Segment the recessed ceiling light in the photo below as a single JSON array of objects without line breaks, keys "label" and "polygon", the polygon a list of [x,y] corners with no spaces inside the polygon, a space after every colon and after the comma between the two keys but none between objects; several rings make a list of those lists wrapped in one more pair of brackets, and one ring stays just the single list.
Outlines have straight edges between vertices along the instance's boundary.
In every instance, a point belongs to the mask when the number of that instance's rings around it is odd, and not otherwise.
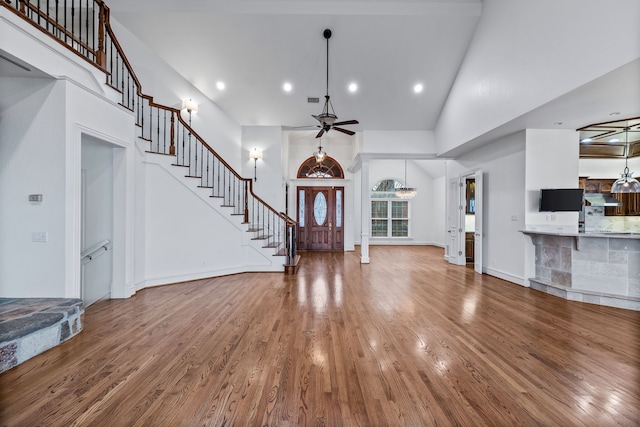
[{"label": "recessed ceiling light", "polygon": [[555,122],[554,124],[555,126],[559,126],[563,124],[563,122]]},{"label": "recessed ceiling light", "polygon": [[592,142],[592,139],[590,138],[585,138],[580,141],[586,143],[588,142]]},{"label": "recessed ceiling light", "polygon": [[419,83],[415,85],[414,85],[413,89],[415,93],[421,93],[423,90],[423,85]]},{"label": "recessed ceiling light", "polygon": [[614,139],[610,139],[609,142],[613,143],[621,141],[617,138],[612,138]]},{"label": "recessed ceiling light", "polygon": [[224,90],[225,88],[225,83],[221,81],[219,81],[216,83],[216,87],[220,90]]},{"label": "recessed ceiling light", "polygon": [[292,88],[292,87],[291,83],[287,82],[285,82],[283,86],[283,90],[286,92],[291,92]]},{"label": "recessed ceiling light", "polygon": [[353,93],[354,91],[355,93],[358,89],[358,87],[356,83],[350,83],[348,86],[348,90]]},{"label": "recessed ceiling light", "polygon": [[610,113],[610,116],[616,116],[620,115],[620,112],[614,112]]}]

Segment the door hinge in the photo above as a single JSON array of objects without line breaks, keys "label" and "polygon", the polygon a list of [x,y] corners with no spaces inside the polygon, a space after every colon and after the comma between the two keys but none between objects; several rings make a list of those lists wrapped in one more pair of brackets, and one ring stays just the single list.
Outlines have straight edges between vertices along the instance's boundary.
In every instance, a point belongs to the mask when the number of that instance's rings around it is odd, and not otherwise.
[{"label": "door hinge", "polygon": [[458,254],[460,257],[462,255],[462,251],[459,251]]},{"label": "door hinge", "polygon": [[458,230],[459,233],[462,233],[463,230],[460,228]]},{"label": "door hinge", "polygon": [[459,187],[463,187],[463,183],[461,181],[459,184]]}]

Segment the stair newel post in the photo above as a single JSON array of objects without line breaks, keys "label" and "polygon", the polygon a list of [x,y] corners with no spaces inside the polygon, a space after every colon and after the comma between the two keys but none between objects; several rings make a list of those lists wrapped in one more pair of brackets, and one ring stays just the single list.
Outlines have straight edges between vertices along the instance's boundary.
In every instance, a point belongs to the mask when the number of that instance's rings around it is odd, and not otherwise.
[{"label": "stair newel post", "polygon": [[296,249],[296,225],[291,223],[287,219],[286,223],[287,233],[287,261],[289,265],[295,265]]},{"label": "stair newel post", "polygon": [[174,142],[175,136],[175,131],[174,127],[175,119],[175,112],[172,112],[170,120],[170,143],[169,154],[171,155],[175,155],[175,146]]},{"label": "stair newel post", "polygon": [[244,180],[245,185],[244,196],[244,223],[248,223],[249,221],[248,197],[249,191],[249,182],[251,181]]},{"label": "stair newel post", "polygon": [[105,36],[105,32],[106,12],[105,7],[101,0],[96,2],[99,6],[98,25],[98,50],[96,54],[96,60],[98,65],[103,68],[106,66],[106,59]]}]

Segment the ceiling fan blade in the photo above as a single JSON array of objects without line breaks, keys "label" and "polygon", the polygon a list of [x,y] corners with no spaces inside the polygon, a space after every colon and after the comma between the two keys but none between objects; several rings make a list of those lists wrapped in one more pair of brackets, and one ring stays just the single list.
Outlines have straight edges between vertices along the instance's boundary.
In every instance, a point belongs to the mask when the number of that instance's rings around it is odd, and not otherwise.
[{"label": "ceiling fan blade", "polygon": [[334,123],[333,125],[335,126],[346,125],[358,124],[360,123],[356,120],[346,120],[348,121],[343,121]]},{"label": "ceiling fan blade", "polygon": [[324,134],[325,130],[323,129],[322,128],[316,136],[316,138],[318,138],[322,136]]},{"label": "ceiling fan blade", "polygon": [[306,125],[302,126],[282,126],[283,130],[314,130],[321,127],[320,125]]},{"label": "ceiling fan blade", "polygon": [[355,132],[345,129],[333,126],[332,129],[346,134],[349,135],[354,135],[355,133]]}]

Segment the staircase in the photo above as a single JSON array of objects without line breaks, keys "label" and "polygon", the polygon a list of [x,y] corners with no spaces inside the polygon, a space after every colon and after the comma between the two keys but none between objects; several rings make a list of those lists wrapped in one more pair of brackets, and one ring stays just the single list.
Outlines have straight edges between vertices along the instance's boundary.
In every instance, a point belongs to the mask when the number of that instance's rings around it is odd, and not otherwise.
[{"label": "staircase", "polygon": [[180,110],[156,103],[151,96],[143,93],[141,85],[110,26],[110,12],[103,0],[68,0],[64,2],[31,0],[2,0],[0,4],[61,43],[104,73],[106,78],[105,83],[119,94],[118,103],[134,113],[139,139],[148,161],[162,166],[216,210],[230,216],[237,227],[243,227],[250,236],[249,240],[253,246],[274,256],[283,257],[280,271],[293,272],[298,261],[295,244],[296,222],[283,213],[276,210],[254,193],[251,178],[243,178],[184,120]]}]

